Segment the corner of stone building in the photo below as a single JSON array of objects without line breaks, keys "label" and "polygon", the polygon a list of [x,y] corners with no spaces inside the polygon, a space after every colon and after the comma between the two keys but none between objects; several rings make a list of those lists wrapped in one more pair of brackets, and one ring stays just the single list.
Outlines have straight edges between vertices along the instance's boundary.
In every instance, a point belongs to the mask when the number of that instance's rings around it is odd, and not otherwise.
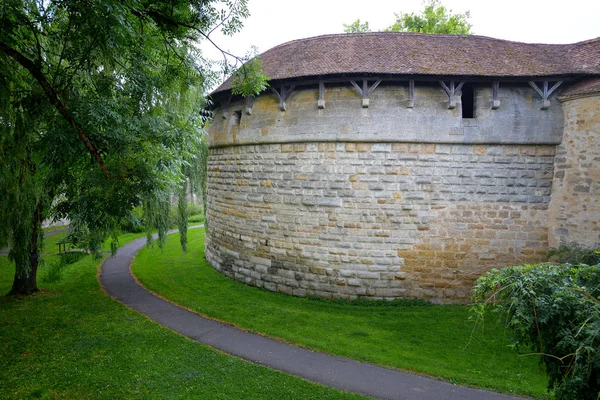
[{"label": "corner of stone building", "polygon": [[563,99],[562,103],[564,111],[564,130],[562,142],[557,147],[554,165],[554,173],[549,212],[549,245],[553,247],[561,244],[574,243],[587,247],[599,246],[600,240],[600,92],[583,96]]}]

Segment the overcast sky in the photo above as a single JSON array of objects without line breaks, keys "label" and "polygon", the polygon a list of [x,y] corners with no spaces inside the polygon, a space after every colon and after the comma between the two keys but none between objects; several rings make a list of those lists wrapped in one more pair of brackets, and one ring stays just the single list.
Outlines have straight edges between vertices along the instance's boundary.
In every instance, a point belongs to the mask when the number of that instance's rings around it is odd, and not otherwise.
[{"label": "overcast sky", "polygon": [[[214,33],[213,40],[222,48],[243,56],[254,44],[261,53],[287,41],[326,34],[343,33],[343,23],[349,24],[359,18],[363,21],[367,21],[372,31],[382,30],[394,22],[394,13],[407,12],[418,12],[423,9],[423,0],[286,0],[248,0],[248,5],[251,16],[245,21],[243,30],[232,37],[223,37]],[[570,43],[600,37],[600,0],[571,0],[567,1],[545,0],[442,0],[442,4],[456,13],[470,11],[472,28],[474,34],[509,40],[532,43]],[[221,55],[205,42],[202,47],[206,56],[216,58]]]}]

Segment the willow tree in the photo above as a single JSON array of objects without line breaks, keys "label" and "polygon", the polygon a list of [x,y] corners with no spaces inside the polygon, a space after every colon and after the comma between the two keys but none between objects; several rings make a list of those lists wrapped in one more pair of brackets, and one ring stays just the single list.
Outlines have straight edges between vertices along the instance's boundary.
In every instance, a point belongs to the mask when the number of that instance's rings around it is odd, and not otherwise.
[{"label": "willow tree", "polygon": [[183,171],[194,157],[193,150],[201,146],[203,121],[199,111],[205,107],[204,98],[199,95],[214,77],[196,46],[200,40],[210,40],[210,33],[219,28],[229,35],[237,32],[248,13],[245,0],[175,0],[171,1],[129,0],[98,0],[26,1],[4,0],[0,6],[0,200],[0,247],[10,246],[9,256],[17,265],[11,294],[29,294],[37,291],[36,277],[42,238],[41,223],[53,208],[56,215],[65,216],[90,233],[89,247],[94,248],[131,208],[144,202],[154,206],[184,180]]}]

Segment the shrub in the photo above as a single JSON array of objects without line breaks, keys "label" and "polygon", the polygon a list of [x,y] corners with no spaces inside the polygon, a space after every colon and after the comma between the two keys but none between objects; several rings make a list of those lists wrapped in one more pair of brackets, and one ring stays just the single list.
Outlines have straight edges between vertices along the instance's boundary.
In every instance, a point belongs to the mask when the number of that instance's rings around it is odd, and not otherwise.
[{"label": "shrub", "polygon": [[193,223],[200,223],[204,222],[204,215],[202,214],[197,214],[195,215],[190,215],[188,219],[188,222]]},{"label": "shrub", "polygon": [[126,217],[121,220],[120,225],[120,229],[125,232],[136,233],[142,233],[145,229],[145,224],[143,216],[143,207],[135,207]]},{"label": "shrub", "polygon": [[68,251],[70,252],[61,253],[59,259],[49,263],[46,272],[42,277],[42,282],[49,283],[55,283],[61,280],[64,268],[66,266],[77,262],[87,255],[87,253],[79,251],[73,251],[75,252]]},{"label": "shrub", "polygon": [[169,210],[168,223],[169,228],[173,229],[178,227],[179,215],[178,207],[176,206],[170,206]]},{"label": "shrub", "polygon": [[87,253],[82,251],[71,251],[69,252],[65,252],[60,254],[60,263],[66,266],[74,263],[77,262],[86,256],[87,256]]},{"label": "shrub", "polygon": [[593,265],[600,264],[600,249],[591,249],[583,247],[575,243],[570,243],[568,244],[563,244],[548,251],[548,258],[558,263],[580,264]]},{"label": "shrub", "polygon": [[187,211],[188,215],[198,215],[203,214],[203,209],[202,205],[196,203],[190,202],[188,203],[187,204]]},{"label": "shrub", "polygon": [[600,395],[600,266],[541,264],[511,267],[500,270],[493,270],[478,279],[474,289],[474,304],[472,309],[481,319],[486,309],[495,308],[506,315],[505,323],[512,336],[513,343],[517,347],[533,349],[539,354],[548,374],[548,389],[554,389],[556,399],[598,399]]},{"label": "shrub", "polygon": [[56,260],[46,264],[41,262],[40,265],[45,267],[47,265],[47,269],[41,278],[41,281],[45,283],[53,283],[57,282],[61,279],[62,275],[62,271],[64,266],[65,265],[59,261],[61,260]]},{"label": "shrub", "polygon": [[[203,216],[202,206],[194,203],[187,203],[186,208],[186,214],[188,217],[188,222],[203,222],[204,219]],[[169,213],[169,228],[178,228],[179,215],[178,206],[171,206]]]}]

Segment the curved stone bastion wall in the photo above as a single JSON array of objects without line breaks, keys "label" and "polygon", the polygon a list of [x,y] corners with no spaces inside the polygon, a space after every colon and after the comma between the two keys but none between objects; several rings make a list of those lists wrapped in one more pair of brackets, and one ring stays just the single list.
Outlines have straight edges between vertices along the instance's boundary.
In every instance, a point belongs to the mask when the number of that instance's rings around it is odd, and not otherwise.
[{"label": "curved stone bastion wall", "polygon": [[218,270],[231,277],[266,289],[301,296],[396,298],[418,298],[441,302],[467,302],[474,279],[490,268],[542,261],[548,246],[548,205],[550,200],[556,144],[560,144],[564,120],[561,104],[553,97],[549,108],[543,110],[535,92],[524,84],[501,85],[498,95],[501,107],[492,110],[492,90],[489,84],[474,85],[474,118],[463,118],[460,99],[454,109],[448,108],[448,97],[438,84],[419,84],[415,89],[413,106],[408,108],[408,87],[384,82],[370,95],[368,107],[363,107],[360,97],[349,84],[327,87],[324,94],[324,108],[318,108],[319,90],[313,86],[295,90],[283,106],[275,96],[265,93],[250,103],[237,99],[217,109],[209,131],[210,145],[207,214],[206,259]]},{"label": "curved stone bastion wall", "polygon": [[568,99],[563,102],[563,108],[565,112],[565,127],[563,141],[557,148],[553,185],[552,198],[550,205],[550,219],[549,244],[555,246],[564,243],[574,242],[586,247],[594,248],[600,244],[600,92],[595,94]]}]

